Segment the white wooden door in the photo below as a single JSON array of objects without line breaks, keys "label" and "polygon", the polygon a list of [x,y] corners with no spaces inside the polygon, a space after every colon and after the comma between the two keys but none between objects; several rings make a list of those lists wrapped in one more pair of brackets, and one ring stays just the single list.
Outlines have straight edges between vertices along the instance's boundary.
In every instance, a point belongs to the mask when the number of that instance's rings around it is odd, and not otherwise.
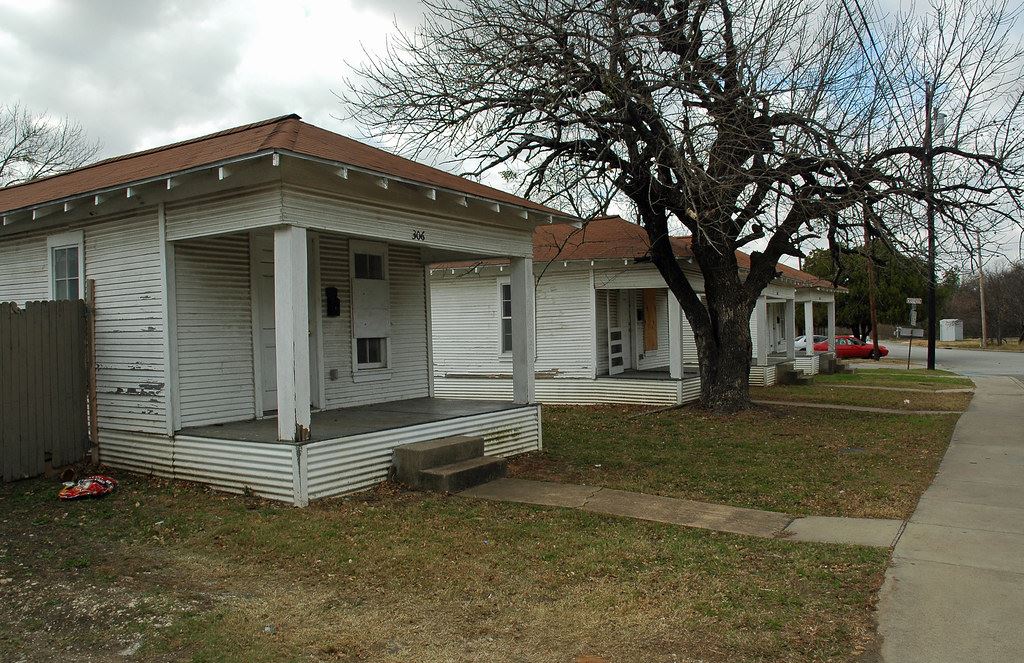
[{"label": "white wooden door", "polygon": [[258,235],[255,240],[255,274],[258,302],[259,336],[256,360],[260,362],[261,392],[262,406],[264,413],[277,410],[277,385],[274,263],[274,244],[272,235]]},{"label": "white wooden door", "polygon": [[621,374],[624,370],[625,345],[623,332],[622,328],[616,327],[609,327],[608,340],[609,370],[609,375]]},{"label": "white wooden door", "polygon": [[618,316],[617,325],[622,331],[624,346],[622,360],[622,365],[624,369],[634,368],[636,355],[633,340],[635,336],[634,331],[636,314],[634,300],[631,290],[620,290],[618,292],[618,303],[617,310]]}]

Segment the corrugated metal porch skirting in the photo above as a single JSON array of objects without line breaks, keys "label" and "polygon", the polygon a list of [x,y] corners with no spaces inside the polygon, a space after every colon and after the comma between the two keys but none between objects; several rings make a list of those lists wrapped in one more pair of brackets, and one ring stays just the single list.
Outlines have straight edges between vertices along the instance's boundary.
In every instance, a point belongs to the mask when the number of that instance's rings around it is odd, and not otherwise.
[{"label": "corrugated metal porch skirting", "polygon": [[141,473],[208,484],[225,491],[239,493],[247,491],[260,496],[304,506],[312,499],[346,494],[367,488],[386,480],[394,448],[401,445],[452,435],[479,435],[484,438],[486,453],[505,457],[541,449],[542,435],[540,406],[533,405],[304,444],[247,442],[177,434],[172,437],[130,432],[101,430],[100,454],[104,464]]},{"label": "corrugated metal porch skirting", "polygon": [[794,362],[794,367],[810,377],[819,374],[819,356],[815,354],[811,356],[797,356]]}]

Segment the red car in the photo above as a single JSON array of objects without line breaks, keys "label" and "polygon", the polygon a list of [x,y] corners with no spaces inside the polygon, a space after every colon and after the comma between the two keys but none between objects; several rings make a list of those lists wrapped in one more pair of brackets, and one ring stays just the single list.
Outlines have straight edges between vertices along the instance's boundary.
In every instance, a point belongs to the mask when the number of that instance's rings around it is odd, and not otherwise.
[{"label": "red car", "polygon": [[[836,355],[839,359],[860,358],[871,358],[873,347],[873,343],[866,343],[853,336],[836,336]],[[828,341],[827,340],[814,343],[814,351],[828,351]],[[888,350],[885,346],[880,344],[879,349],[880,356],[884,357],[888,355]]]}]

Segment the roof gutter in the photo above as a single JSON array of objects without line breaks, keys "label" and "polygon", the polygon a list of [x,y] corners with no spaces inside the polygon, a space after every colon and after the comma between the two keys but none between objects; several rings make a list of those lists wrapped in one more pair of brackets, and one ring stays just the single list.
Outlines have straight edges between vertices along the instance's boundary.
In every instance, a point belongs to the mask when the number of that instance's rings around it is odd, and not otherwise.
[{"label": "roof gutter", "polygon": [[533,219],[535,224],[552,223],[557,219],[561,222],[577,223],[581,221],[573,216],[537,210],[510,203],[468,194],[444,187],[435,186],[409,179],[350,165],[343,162],[320,158],[293,151],[274,148],[212,162],[190,168],[170,172],[147,178],[120,183],[114,186],[91,190],[54,199],[41,203],[0,212],[0,228],[12,225],[15,217],[27,213],[35,220],[38,211],[56,206],[65,205],[84,198],[105,196],[115,192],[127,190],[162,181],[167,181],[169,191],[172,187],[174,178],[268,157],[286,156],[341,169],[346,177],[349,170],[387,181],[394,181],[422,188],[427,198],[436,199],[436,192],[441,191],[464,201],[463,206],[470,200],[477,200],[489,205],[497,212],[504,206],[517,210],[517,216],[526,221]]}]

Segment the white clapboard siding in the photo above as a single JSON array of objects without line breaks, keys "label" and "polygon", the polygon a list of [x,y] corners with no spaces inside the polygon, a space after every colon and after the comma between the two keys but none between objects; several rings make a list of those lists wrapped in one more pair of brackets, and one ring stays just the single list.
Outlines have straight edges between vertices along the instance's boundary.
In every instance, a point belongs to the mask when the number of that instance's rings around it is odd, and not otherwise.
[{"label": "white clapboard siding", "polygon": [[275,184],[247,190],[243,193],[234,192],[167,204],[165,213],[167,240],[173,241],[185,238],[227,234],[280,224],[282,216],[281,194],[279,186]]},{"label": "white clapboard siding", "polygon": [[[390,289],[390,335],[388,339],[388,367],[384,372],[386,379],[359,382],[353,374],[351,306],[351,287],[348,243],[345,238],[325,233],[320,236],[320,302],[322,321],[326,408],[360,405],[428,396],[429,387],[428,372],[425,276],[419,250],[411,247],[388,246],[388,277]],[[327,318],[324,292],[327,287],[337,287],[341,306],[341,316]],[[336,371],[337,379],[330,379],[331,370]]]},{"label": "white clapboard siding", "polygon": [[698,365],[698,356],[696,343],[692,328],[685,315],[682,315],[681,332],[683,339],[683,361],[685,365]]},{"label": "white clapboard siding", "polygon": [[249,250],[249,235],[242,234],[183,241],[174,244],[177,329],[178,378],[181,424],[185,427],[249,419],[255,417]]},{"label": "white clapboard siding", "polygon": [[[511,353],[500,354],[499,284],[503,275],[488,271],[482,274],[456,272],[431,281],[431,308],[435,375],[510,375],[512,370]],[[589,273],[581,270],[563,270],[559,264],[545,265],[536,287],[536,350],[535,369],[537,373],[560,377],[591,377],[593,368],[592,308]]]},{"label": "white clapboard siding", "polygon": [[96,345],[98,421],[101,428],[158,433],[166,430],[162,300],[163,296],[162,268],[159,255],[159,234],[155,210],[137,216],[110,221],[85,228],[85,277],[96,281]]},{"label": "white clapboard siding", "polygon": [[459,374],[511,374],[512,366],[511,353],[501,354],[500,338],[498,278],[491,275],[481,276],[461,273],[431,280],[431,320],[433,339],[434,375]]},{"label": "white clapboard siding", "polygon": [[5,240],[0,243],[0,302],[15,302],[21,306],[30,301],[41,301],[49,298],[49,281],[47,239],[41,235],[32,238],[15,240]]},{"label": "white clapboard siding", "polygon": [[395,446],[455,435],[470,435],[484,437],[485,453],[490,455],[509,456],[542,448],[540,408],[535,405],[452,419],[308,444],[303,447],[303,464],[306,474],[305,484],[309,499],[345,494],[369,487],[386,480],[391,463]]},{"label": "white clapboard siding", "polygon": [[597,268],[594,272],[594,284],[597,289],[625,289],[666,288],[665,280],[653,265],[631,263],[626,265],[611,267]]},{"label": "white clapboard siding", "polygon": [[[590,378],[593,374],[594,338],[592,334],[594,314],[589,271],[564,270],[556,263],[544,269],[536,286],[536,350],[535,371],[540,374],[565,378]],[[495,287],[492,297],[497,298]]]},{"label": "white clapboard siding", "polygon": [[458,251],[479,252],[486,255],[509,255],[530,255],[532,251],[531,231],[527,225],[515,228],[510,228],[400,211],[344,199],[331,193],[285,185],[282,192],[284,222],[319,230],[398,242],[410,242],[422,236],[426,245]]}]

